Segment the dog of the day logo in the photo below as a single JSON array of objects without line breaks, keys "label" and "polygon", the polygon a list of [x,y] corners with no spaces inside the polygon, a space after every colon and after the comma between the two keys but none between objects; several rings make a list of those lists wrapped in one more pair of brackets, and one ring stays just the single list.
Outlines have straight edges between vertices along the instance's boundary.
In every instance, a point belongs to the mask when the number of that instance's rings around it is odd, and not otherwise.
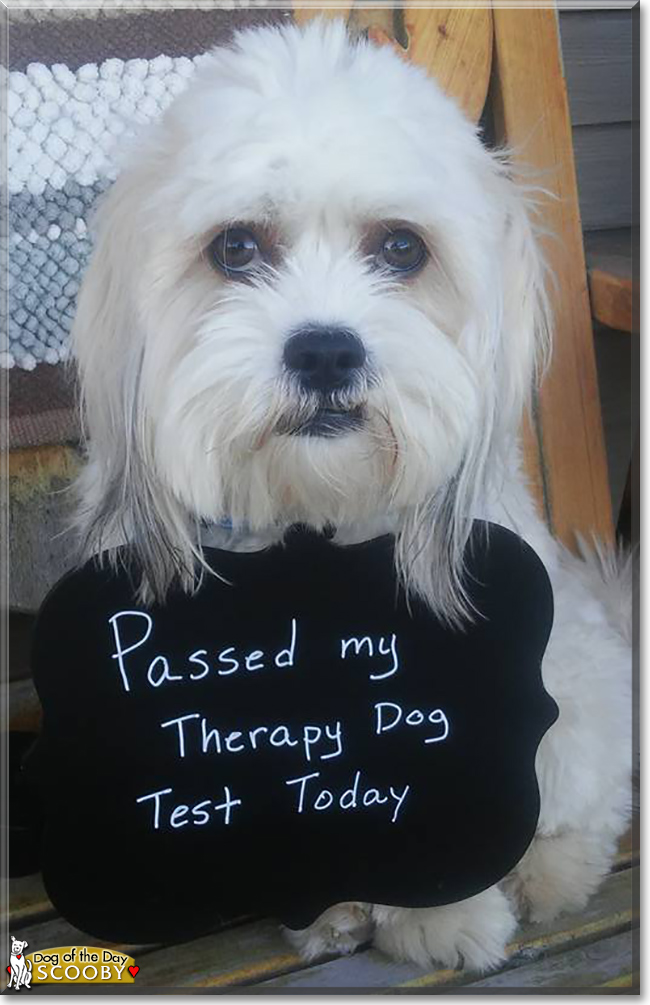
[{"label": "dog of the day logo", "polygon": [[9,975],[9,979],[7,987],[18,990],[22,987],[30,988],[32,976],[32,963],[25,958],[24,951],[28,944],[27,942],[18,940],[11,936],[10,963],[7,967],[7,971]]},{"label": "dog of the day logo", "polygon": [[24,950],[29,943],[15,939],[12,935],[11,942],[10,965],[6,967],[10,978],[6,987],[18,990],[41,984],[132,984],[139,970],[132,957],[113,949],[90,946],[73,946],[49,948],[24,955]]}]

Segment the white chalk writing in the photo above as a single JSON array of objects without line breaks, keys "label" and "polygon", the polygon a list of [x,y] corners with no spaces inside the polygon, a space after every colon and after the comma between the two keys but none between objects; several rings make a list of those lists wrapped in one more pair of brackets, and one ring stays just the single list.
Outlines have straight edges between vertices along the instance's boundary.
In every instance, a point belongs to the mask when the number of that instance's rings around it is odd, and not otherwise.
[{"label": "white chalk writing", "polygon": [[399,660],[397,650],[397,637],[394,632],[390,637],[390,643],[385,637],[380,636],[375,646],[370,636],[356,637],[341,640],[340,649],[340,660],[346,660],[349,649],[354,648],[353,655],[357,657],[364,654],[371,658],[377,653],[384,656],[391,656],[391,664],[390,668],[380,673],[369,673],[369,679],[375,681],[383,680],[394,675],[399,668]]}]

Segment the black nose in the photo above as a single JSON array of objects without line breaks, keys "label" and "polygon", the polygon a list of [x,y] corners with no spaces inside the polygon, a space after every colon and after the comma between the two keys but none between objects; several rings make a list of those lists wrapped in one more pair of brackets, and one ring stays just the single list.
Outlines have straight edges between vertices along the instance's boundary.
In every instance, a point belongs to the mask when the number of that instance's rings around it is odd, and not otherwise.
[{"label": "black nose", "polygon": [[288,370],[295,375],[306,389],[327,392],[350,385],[357,371],[362,368],[366,360],[366,353],[362,342],[353,332],[340,328],[312,326],[296,333],[289,338],[284,349],[284,362]]}]

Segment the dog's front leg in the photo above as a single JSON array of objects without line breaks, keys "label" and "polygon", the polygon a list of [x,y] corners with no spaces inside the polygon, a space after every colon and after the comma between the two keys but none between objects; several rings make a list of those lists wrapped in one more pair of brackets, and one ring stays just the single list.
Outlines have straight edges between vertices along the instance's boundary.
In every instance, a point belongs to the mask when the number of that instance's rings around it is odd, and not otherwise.
[{"label": "dog's front leg", "polygon": [[617,843],[615,834],[605,831],[590,831],[586,830],[567,830],[555,835],[537,836],[520,862],[504,884],[509,894],[517,901],[521,916],[535,922],[549,921],[564,911],[582,909],[610,870],[615,855]]},{"label": "dog's front leg", "polygon": [[300,930],[285,929],[285,934],[293,946],[297,949],[304,960],[309,961],[324,955],[349,955],[359,946],[371,938],[373,928],[372,921],[372,906],[357,902],[347,902],[332,906],[327,910],[308,928]]},{"label": "dog's front leg", "polygon": [[464,901],[436,908],[408,909],[376,906],[372,909],[375,928],[374,945],[394,959],[412,962],[428,968],[436,964],[451,968],[462,966],[468,969],[481,972],[498,965],[506,956],[506,946],[518,925],[508,898],[498,887],[493,887]]}]

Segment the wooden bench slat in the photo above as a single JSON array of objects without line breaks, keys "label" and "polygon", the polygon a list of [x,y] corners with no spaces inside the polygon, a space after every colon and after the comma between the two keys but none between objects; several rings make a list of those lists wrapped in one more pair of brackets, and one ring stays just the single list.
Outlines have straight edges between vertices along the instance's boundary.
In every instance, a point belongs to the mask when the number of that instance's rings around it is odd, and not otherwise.
[{"label": "wooden bench slat", "polygon": [[84,933],[59,916],[46,920],[38,920],[20,929],[20,939],[28,942],[30,952],[60,946],[94,946],[122,951],[133,957],[138,956],[158,948],[158,946],[140,944],[136,945],[110,942]]},{"label": "wooden bench slat", "polygon": [[[638,869],[631,869],[625,872],[615,873],[609,877],[583,910],[575,914],[565,914],[546,924],[525,924],[509,948],[508,968],[521,966],[550,953],[569,948],[581,943],[611,935],[634,922],[636,917],[632,904],[632,891],[638,880]],[[409,986],[426,986],[428,976],[410,982]]]},{"label": "wooden bench slat", "polygon": [[344,18],[353,32],[365,32],[377,43],[393,44],[401,55],[426,69],[438,82],[446,93],[451,93],[472,121],[478,121],[484,108],[489,85],[492,57],[492,14],[488,6],[456,9],[407,7],[403,11],[403,25],[406,38],[406,50],[395,40],[395,29],[399,19],[391,6],[378,4],[374,7],[357,6],[344,2],[330,9],[304,6],[298,1],[293,3],[294,18],[300,25],[316,17]]},{"label": "wooden bench slat", "polygon": [[[638,870],[628,870],[609,877],[584,910],[576,915],[565,915],[545,925],[526,925],[510,946],[510,956],[507,967],[516,969],[551,952],[569,948],[595,938],[602,938],[617,932],[634,920],[632,905],[632,884],[637,880]],[[416,965],[393,962],[374,950],[370,949],[353,956],[332,960],[307,969],[264,981],[264,986],[292,988],[341,987],[359,987],[416,989],[463,983],[467,976],[461,971],[440,969],[425,973]]]},{"label": "wooden bench slat", "polygon": [[12,929],[16,929],[23,925],[36,921],[40,921],[57,914],[45,890],[40,874],[3,880],[3,887],[8,887],[9,917]]},{"label": "wooden bench slat", "polygon": [[40,730],[42,718],[42,709],[33,683],[31,679],[15,680],[8,684],[3,684],[2,687],[8,689],[3,693],[8,694],[9,722],[11,731],[36,733]]},{"label": "wooden bench slat", "polygon": [[301,25],[315,17],[327,18],[340,18],[347,21],[350,11],[353,6],[352,0],[334,0],[325,8],[305,6],[298,2],[293,4],[293,15],[296,22]]},{"label": "wooden bench slat", "polygon": [[140,985],[171,987],[214,987],[255,983],[265,978],[304,965],[285,940],[276,922],[265,920],[211,935],[148,954],[146,964],[137,978]]},{"label": "wooden bench slat", "polygon": [[74,564],[74,536],[67,530],[71,514],[72,496],[69,487],[81,468],[81,454],[73,447],[62,445],[15,450],[8,453],[9,525],[9,552],[8,559],[11,571],[8,600],[11,608],[25,612],[36,612],[50,587]]},{"label": "wooden bench slat", "polygon": [[617,871],[637,865],[639,861],[639,851],[640,823],[638,813],[635,813],[632,823],[628,830],[619,841],[619,850],[615,857],[612,868]]},{"label": "wooden bench slat", "polygon": [[[262,986],[289,989],[344,988],[361,988],[384,989],[414,987],[413,974],[422,974],[422,969],[411,964],[395,961],[374,949],[368,949],[350,956],[341,957],[295,972],[263,982]],[[462,982],[462,975],[459,971],[448,969],[440,969],[431,974],[426,986],[441,986]]]},{"label": "wooden bench slat", "polygon": [[630,931],[617,936],[546,958],[531,965],[495,974],[467,986],[468,993],[479,989],[556,987],[561,988],[591,988],[621,986],[628,986],[634,969],[633,936]]},{"label": "wooden bench slat", "polygon": [[600,988],[619,988],[638,987],[640,982],[640,975],[638,971],[634,971],[631,973],[622,975],[622,976],[609,980],[598,986]]},{"label": "wooden bench slat", "polygon": [[554,316],[554,357],[537,401],[534,435],[526,434],[527,469],[553,533],[572,549],[576,530],[588,538],[593,533],[610,542],[614,536],[593,343],[569,113],[557,35],[556,10],[552,7],[523,10],[497,6],[493,7],[495,48],[492,96],[497,139],[519,152],[515,161],[525,164],[525,178],[531,169],[541,184],[558,198],[544,199],[537,220],[544,231],[555,236],[541,239],[550,268],[556,279],[548,289]]},{"label": "wooden bench slat", "polygon": [[611,328],[628,333],[633,332],[635,312],[638,320],[638,304],[634,303],[635,292],[633,282],[632,251],[632,231],[628,229],[586,233],[585,238],[585,251],[587,263],[592,315],[599,322]]},{"label": "wooden bench slat", "polygon": [[[464,976],[456,971],[440,970],[423,974],[421,969],[409,964],[395,963],[372,949],[350,957],[323,962],[309,968],[291,950],[274,921],[261,921],[209,935],[195,941],[164,949],[149,946],[131,947],[131,955],[147,953],[147,967],[143,969],[141,983],[151,986],[208,987],[231,986],[261,982],[268,986],[285,987],[363,986],[380,988],[437,986],[462,982]],[[638,869],[626,869],[610,876],[582,912],[574,916],[564,916],[547,925],[526,926],[511,946],[510,967],[527,963],[548,953],[617,932],[634,920],[632,905],[632,889],[638,878]],[[85,943],[103,945],[102,941],[81,933],[59,917],[47,917],[55,913],[38,876],[12,881],[11,923],[31,945],[42,947]]]},{"label": "wooden bench slat", "polygon": [[488,91],[492,61],[493,19],[488,5],[450,8],[437,8],[406,7],[404,11],[404,23],[408,39],[407,56],[413,62],[420,65],[434,77],[445,92],[453,96],[464,111],[474,122],[478,121],[483,111]]},{"label": "wooden bench slat", "polygon": [[610,272],[597,267],[589,267],[588,275],[592,313],[596,320],[610,328],[620,331],[631,333],[633,328],[632,311],[632,284],[631,279],[624,279]]}]

